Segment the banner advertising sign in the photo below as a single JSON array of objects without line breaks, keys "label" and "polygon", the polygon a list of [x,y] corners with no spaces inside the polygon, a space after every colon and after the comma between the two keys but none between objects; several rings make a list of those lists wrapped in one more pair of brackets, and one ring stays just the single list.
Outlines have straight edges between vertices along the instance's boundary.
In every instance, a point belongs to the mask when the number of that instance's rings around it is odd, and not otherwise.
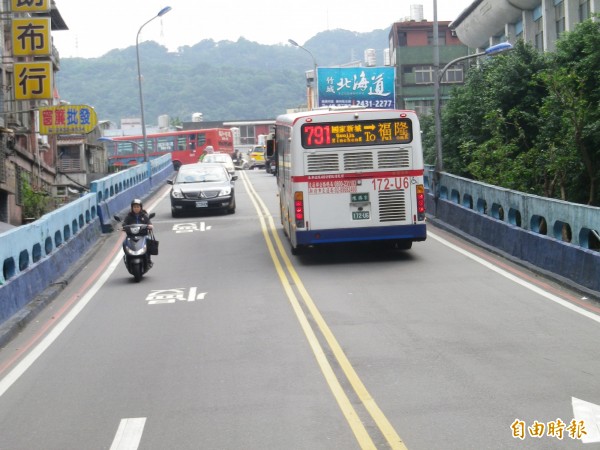
[{"label": "banner advertising sign", "polygon": [[51,54],[51,22],[49,18],[32,18],[28,19],[13,19],[12,24],[12,34],[13,52],[15,56],[26,56],[28,55],[43,56]]},{"label": "banner advertising sign", "polygon": [[348,67],[344,68],[317,68],[318,107],[339,106],[349,106],[353,105],[367,108],[390,109],[395,108],[395,67]]},{"label": "banner advertising sign", "polygon": [[15,80],[14,87],[16,100],[39,100],[52,98],[52,64],[49,62],[34,62],[30,63],[14,63],[14,74]]},{"label": "banner advertising sign", "polygon": [[94,109],[86,105],[57,105],[59,106],[39,107],[39,133],[43,135],[70,134],[86,134],[91,132],[97,126],[97,117]]},{"label": "banner advertising sign", "polygon": [[36,12],[34,13],[49,12],[51,9],[51,5],[50,0],[34,0],[36,1],[28,0],[11,0],[11,11],[19,13],[22,12]]}]

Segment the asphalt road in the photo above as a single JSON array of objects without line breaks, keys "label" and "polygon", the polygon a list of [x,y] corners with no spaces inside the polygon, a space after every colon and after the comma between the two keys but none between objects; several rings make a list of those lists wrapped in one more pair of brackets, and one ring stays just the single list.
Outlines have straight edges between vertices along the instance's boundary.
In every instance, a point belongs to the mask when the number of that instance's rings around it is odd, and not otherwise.
[{"label": "asphalt road", "polygon": [[[237,210],[235,215],[211,215],[172,219],[166,188],[145,205],[157,214],[153,220],[161,248],[152,270],[137,284],[122,265],[119,245],[122,238],[116,231],[71,284],[24,331],[0,351],[0,449],[300,449],[407,448],[413,450],[452,449],[581,449],[583,441],[569,436],[569,430],[584,437],[599,431],[595,423],[574,421],[573,398],[600,404],[600,306],[431,226],[427,240],[408,251],[375,250],[369,247],[329,248],[292,258],[280,226],[274,177],[261,170],[241,172],[237,185]],[[589,443],[584,448],[600,448],[600,444]]]}]

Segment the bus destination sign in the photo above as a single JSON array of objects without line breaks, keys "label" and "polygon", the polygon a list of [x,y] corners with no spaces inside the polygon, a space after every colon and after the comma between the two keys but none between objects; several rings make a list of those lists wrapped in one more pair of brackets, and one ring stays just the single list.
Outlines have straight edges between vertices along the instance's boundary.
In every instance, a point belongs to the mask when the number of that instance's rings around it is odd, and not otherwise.
[{"label": "bus destination sign", "polygon": [[323,123],[306,123],[302,125],[301,130],[302,146],[307,149],[350,146],[397,144],[404,144],[412,142],[412,121],[407,118],[397,118],[399,119],[376,120]]}]

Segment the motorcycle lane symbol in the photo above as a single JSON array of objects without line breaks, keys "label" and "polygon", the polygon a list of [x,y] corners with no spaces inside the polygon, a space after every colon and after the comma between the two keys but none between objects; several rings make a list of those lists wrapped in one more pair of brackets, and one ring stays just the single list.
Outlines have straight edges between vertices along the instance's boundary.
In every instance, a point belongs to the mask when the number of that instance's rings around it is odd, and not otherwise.
[{"label": "motorcycle lane symbol", "polygon": [[185,288],[177,288],[161,290],[153,290],[145,299],[149,305],[166,304],[170,304],[178,302],[194,302],[197,300],[203,300],[207,294],[207,292],[197,292],[197,287],[191,287],[187,293]]},{"label": "motorcycle lane symbol", "polygon": [[205,222],[200,222],[199,224],[191,222],[193,223],[187,223],[175,224],[172,229],[177,233],[191,233],[197,231],[207,231],[211,229],[211,226],[206,224]]}]

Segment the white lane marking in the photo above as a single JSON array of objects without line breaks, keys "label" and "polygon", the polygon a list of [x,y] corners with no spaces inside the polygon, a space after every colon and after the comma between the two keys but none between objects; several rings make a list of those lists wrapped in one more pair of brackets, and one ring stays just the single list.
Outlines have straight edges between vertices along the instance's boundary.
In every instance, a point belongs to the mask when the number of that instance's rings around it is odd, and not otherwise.
[{"label": "white lane marking", "polygon": [[[4,378],[0,380],[0,398],[50,346],[93,298],[121,262],[122,258],[121,252],[117,251],[113,260],[107,268],[94,284],[81,298],[55,327],[47,334],[45,338],[28,353]],[[148,211],[152,211],[160,201],[170,193],[166,188],[162,195],[148,207]]]},{"label": "white lane marking", "polygon": [[188,302],[192,302],[196,300],[196,296],[197,288],[195,287],[191,287],[188,296]]},{"label": "white lane marking", "polygon": [[600,323],[600,316],[575,305],[561,298],[546,291],[541,288],[518,277],[505,270],[500,268],[485,260],[455,245],[435,234],[428,231],[427,233],[428,237],[431,237],[446,246],[473,260],[495,272],[516,283],[570,310]]},{"label": "white lane marking", "polygon": [[114,439],[110,448],[110,450],[137,450],[141,439],[146,420],[146,418],[126,418],[121,420],[121,421]]},{"label": "white lane marking", "polygon": [[53,329],[48,333],[44,339],[27,354],[0,382],[0,398],[20,377],[50,346],[91,300],[107,280],[122,260],[121,252],[117,252],[113,260],[96,282]]}]

